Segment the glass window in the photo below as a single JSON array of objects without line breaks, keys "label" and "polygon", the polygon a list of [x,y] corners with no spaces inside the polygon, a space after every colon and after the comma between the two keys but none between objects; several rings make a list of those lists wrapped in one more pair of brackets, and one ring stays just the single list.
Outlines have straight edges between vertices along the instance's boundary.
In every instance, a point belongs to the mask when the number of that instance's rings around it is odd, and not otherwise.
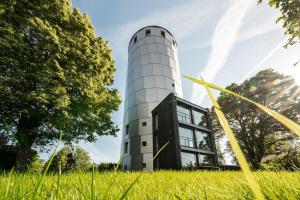
[{"label": "glass window", "polygon": [[137,41],[137,36],[135,36],[134,39],[134,43],[138,42]]},{"label": "glass window", "polygon": [[125,135],[128,135],[129,133],[129,125],[126,125],[125,131]]},{"label": "glass window", "polygon": [[207,115],[201,112],[197,111],[194,110],[193,113],[194,124],[200,126],[206,127],[208,126]]},{"label": "glass window", "polygon": [[196,135],[196,140],[197,148],[205,150],[211,150],[211,143],[210,138],[208,133],[199,131],[197,131],[199,130],[195,131]]},{"label": "glass window", "polygon": [[164,37],[165,37],[165,31],[161,30],[161,36]]},{"label": "glass window", "polygon": [[147,142],[146,141],[142,141],[142,146],[147,146]]},{"label": "glass window", "polygon": [[191,168],[196,166],[196,154],[184,152],[181,152],[181,159],[182,167],[185,168]]},{"label": "glass window", "polygon": [[182,122],[189,123],[191,123],[191,114],[190,109],[182,107],[182,106],[177,105],[177,112],[178,120]]},{"label": "glass window", "polygon": [[193,132],[191,129],[189,129],[181,127],[179,127],[179,133],[180,141],[180,145],[183,146],[192,147],[193,149],[194,145]]},{"label": "glass window", "polygon": [[128,153],[128,142],[125,142],[124,145],[124,152],[125,154]]},{"label": "glass window", "polygon": [[154,116],[154,130],[158,130],[158,115],[157,112]]},{"label": "glass window", "polygon": [[146,126],[148,124],[146,122],[142,122],[142,126]]},{"label": "glass window", "polygon": [[213,156],[212,155],[204,154],[198,154],[199,163],[200,165],[202,164],[206,165],[210,165],[214,163],[213,158]]},{"label": "glass window", "polygon": [[152,33],[151,32],[150,29],[146,30],[146,36],[148,36]]}]

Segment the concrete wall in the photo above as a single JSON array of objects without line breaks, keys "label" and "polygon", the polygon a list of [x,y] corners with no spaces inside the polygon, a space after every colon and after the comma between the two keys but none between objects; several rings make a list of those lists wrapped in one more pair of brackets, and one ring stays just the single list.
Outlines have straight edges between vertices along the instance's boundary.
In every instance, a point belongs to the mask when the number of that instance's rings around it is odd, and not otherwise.
[{"label": "concrete wall", "polygon": [[[124,108],[123,126],[121,156],[124,152],[124,145],[127,141],[129,145],[128,151],[124,156],[122,164],[122,169],[136,170],[140,170],[144,169],[149,170],[153,170],[153,164],[152,159],[153,155],[152,134],[152,117],[151,112],[171,91],[181,98],[182,92],[177,53],[177,44],[175,39],[169,31],[161,27],[153,26],[149,26],[141,29],[133,35],[128,48],[128,63],[126,89]],[[126,126],[129,125],[128,136],[126,133]],[[150,30],[150,34],[146,35],[147,30]],[[163,30],[165,37],[161,34]],[[143,142],[146,143],[143,147]]]}]

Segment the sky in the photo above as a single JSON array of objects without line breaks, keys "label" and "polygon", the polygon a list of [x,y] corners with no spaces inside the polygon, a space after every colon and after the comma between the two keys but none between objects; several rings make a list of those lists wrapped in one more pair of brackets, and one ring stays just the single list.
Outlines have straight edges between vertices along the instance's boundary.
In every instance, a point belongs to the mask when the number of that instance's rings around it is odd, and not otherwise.
[{"label": "sky", "polygon": [[[239,83],[253,75],[261,69],[271,67],[285,74],[296,74],[293,65],[300,57],[300,44],[287,48],[282,48],[287,39],[280,24],[275,23],[276,18],[280,15],[279,11],[270,7],[265,3],[257,5],[256,0],[166,0],[162,1],[156,0],[149,1],[135,0],[73,0],[71,4],[89,15],[96,30],[96,34],[108,40],[116,63],[116,70],[114,87],[118,89],[124,102],[127,67],[127,49],[130,38],[136,31],[145,26],[152,25],[158,25],[166,28],[175,36],[178,46],[178,57],[181,74],[195,77],[204,76],[205,80],[224,87],[234,82]],[[121,129],[117,137],[108,136],[100,137],[93,143],[80,142],[80,146],[89,152],[95,163],[106,162],[116,162],[120,159],[121,137]],[[183,98],[205,107],[211,106],[204,91],[200,86],[182,78]],[[122,102],[119,110],[113,114],[112,118],[115,124],[122,129],[122,123],[124,106]]]}]

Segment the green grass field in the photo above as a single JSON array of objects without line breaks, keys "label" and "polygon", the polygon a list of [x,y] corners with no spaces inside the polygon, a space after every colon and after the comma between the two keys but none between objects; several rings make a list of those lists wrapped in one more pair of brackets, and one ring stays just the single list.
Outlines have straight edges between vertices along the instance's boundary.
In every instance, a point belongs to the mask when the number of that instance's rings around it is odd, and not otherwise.
[{"label": "green grass field", "polygon": [[[3,173],[0,177],[0,198],[3,199],[120,199],[123,194],[125,199],[219,199],[223,200],[244,199],[254,199],[254,198],[241,172],[221,172],[199,171],[189,172],[167,171],[161,171],[159,172],[146,172],[130,187],[130,186],[140,174],[131,172],[118,172],[111,183],[114,172],[94,173],[73,173],[61,175],[46,175],[39,186],[37,190],[36,189],[41,176],[28,174]],[[260,184],[267,199],[278,199],[282,200],[287,199],[300,199],[300,172],[283,172],[255,172],[254,175]],[[112,183],[112,187],[108,186]]]}]

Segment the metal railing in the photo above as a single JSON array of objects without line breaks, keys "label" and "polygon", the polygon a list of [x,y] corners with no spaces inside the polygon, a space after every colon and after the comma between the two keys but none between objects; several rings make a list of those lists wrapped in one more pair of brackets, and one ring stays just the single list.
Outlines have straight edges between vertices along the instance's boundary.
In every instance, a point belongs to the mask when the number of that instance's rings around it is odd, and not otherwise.
[{"label": "metal railing", "polygon": [[177,112],[178,120],[185,123],[192,123],[191,119],[191,115],[178,111]]},{"label": "metal railing", "polygon": [[195,140],[192,138],[191,138],[180,136],[180,145],[183,146],[188,147],[195,148],[195,144],[194,146],[195,143]]}]

